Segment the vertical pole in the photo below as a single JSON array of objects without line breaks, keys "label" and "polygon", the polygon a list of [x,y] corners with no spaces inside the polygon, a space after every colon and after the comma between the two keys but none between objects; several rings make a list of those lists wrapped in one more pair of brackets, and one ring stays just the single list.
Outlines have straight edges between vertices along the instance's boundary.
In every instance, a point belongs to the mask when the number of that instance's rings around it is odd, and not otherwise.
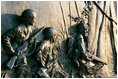
[{"label": "vertical pole", "polygon": [[62,11],[62,15],[65,28],[67,39],[68,37],[67,28],[64,15],[63,8],[61,2],[59,0],[61,11]]}]

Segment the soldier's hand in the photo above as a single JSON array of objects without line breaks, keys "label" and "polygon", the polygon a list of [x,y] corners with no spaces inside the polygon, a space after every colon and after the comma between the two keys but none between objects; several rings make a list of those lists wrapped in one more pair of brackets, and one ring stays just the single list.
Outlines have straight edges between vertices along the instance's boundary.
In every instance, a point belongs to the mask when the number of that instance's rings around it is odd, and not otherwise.
[{"label": "soldier's hand", "polygon": [[86,58],[88,61],[92,61],[92,59],[88,57]]},{"label": "soldier's hand", "polygon": [[16,51],[12,48],[14,47],[10,47],[10,50],[12,54]]},{"label": "soldier's hand", "polygon": [[13,54],[16,56],[18,56],[22,54],[22,52],[20,51],[15,51]]}]

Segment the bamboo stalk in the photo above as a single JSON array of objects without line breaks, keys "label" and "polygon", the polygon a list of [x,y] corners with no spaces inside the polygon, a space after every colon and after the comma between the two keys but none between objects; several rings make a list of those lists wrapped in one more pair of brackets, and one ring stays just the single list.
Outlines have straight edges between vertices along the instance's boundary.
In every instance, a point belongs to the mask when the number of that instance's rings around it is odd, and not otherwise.
[{"label": "bamboo stalk", "polygon": [[62,14],[64,24],[66,33],[67,39],[68,37],[67,28],[64,15],[63,8],[61,2],[59,1]]},{"label": "bamboo stalk", "polygon": [[117,25],[117,22],[106,14],[94,0],[93,3],[99,10],[100,10],[102,14],[106,16],[108,19],[112,21]]}]

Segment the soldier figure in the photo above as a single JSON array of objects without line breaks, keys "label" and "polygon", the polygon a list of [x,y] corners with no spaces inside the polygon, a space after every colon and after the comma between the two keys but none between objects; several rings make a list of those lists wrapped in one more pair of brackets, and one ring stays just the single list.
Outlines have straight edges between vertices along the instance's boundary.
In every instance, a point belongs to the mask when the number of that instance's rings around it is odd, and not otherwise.
[{"label": "soldier figure", "polygon": [[52,27],[46,27],[45,29],[44,27],[43,34],[43,40],[40,42],[35,43],[37,44],[36,47],[35,54],[35,58],[38,63],[38,68],[36,72],[38,75],[38,77],[45,78],[50,78],[50,77],[47,73],[48,69],[51,69],[51,66],[49,66],[50,61],[55,57],[53,56],[56,56],[56,54],[54,54],[54,52],[52,50],[53,45],[54,41],[54,31]]},{"label": "soldier figure", "polygon": [[87,50],[85,44],[86,44],[85,41],[86,40],[85,35],[85,28],[83,23],[81,22],[77,24],[73,27],[75,28],[71,30],[72,29],[69,29],[71,37],[70,35],[70,37],[68,41],[69,45],[68,43],[69,46],[67,47],[69,48],[68,51],[68,55],[72,62],[74,63],[75,67],[77,67],[79,72],[78,74],[79,76],[77,77],[86,77],[84,76],[89,75],[89,77],[92,77],[92,69],[96,69],[93,67],[98,67],[94,64],[96,63],[90,62],[94,60],[95,60],[100,63],[103,64],[103,65],[99,67],[102,67],[106,63],[99,58],[91,55]]},{"label": "soldier figure", "polygon": [[[26,11],[25,9],[20,17],[20,24],[12,29],[8,30],[2,37],[2,44],[7,54],[10,58],[14,55],[18,55],[15,53],[17,48],[23,44],[31,35],[32,31],[32,27],[34,23],[34,19],[36,18],[36,13],[31,9],[26,9]],[[22,72],[24,72],[22,67],[18,66],[18,69],[14,69],[19,71],[17,71],[18,73],[16,77],[24,77],[20,75],[22,75]],[[23,62],[18,65],[25,66],[27,64],[26,57],[22,57],[24,58],[21,60]],[[14,75],[16,73],[15,71]]]}]

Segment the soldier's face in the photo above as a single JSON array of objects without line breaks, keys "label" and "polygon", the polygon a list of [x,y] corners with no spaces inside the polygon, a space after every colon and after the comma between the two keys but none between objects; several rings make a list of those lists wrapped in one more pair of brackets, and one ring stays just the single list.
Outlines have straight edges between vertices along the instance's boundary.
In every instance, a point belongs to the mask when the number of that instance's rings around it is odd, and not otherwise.
[{"label": "soldier's face", "polygon": [[33,26],[36,18],[36,13],[33,13],[33,16],[29,23],[29,24]]}]

